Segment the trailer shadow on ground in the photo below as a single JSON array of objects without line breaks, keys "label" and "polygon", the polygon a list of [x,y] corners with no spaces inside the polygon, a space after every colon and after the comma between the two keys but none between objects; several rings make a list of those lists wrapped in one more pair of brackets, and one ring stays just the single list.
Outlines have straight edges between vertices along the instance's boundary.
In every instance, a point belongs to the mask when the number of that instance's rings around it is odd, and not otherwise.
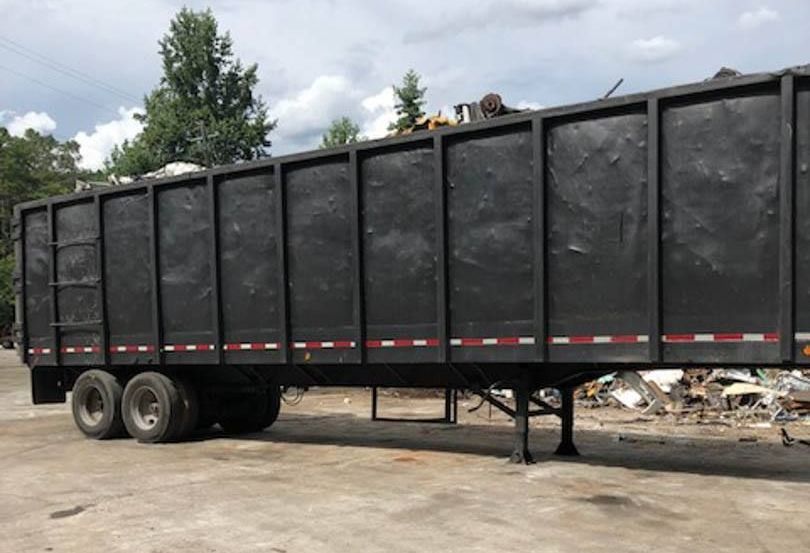
[{"label": "trailer shadow on ground", "polygon": [[[531,449],[537,463],[549,461],[625,468],[630,469],[801,482],[810,482],[810,447],[798,445],[789,449],[774,441],[742,442],[730,439],[630,433],[605,430],[581,429],[576,431],[575,439],[582,455],[575,457],[560,457],[552,454],[557,444],[558,432],[557,428],[533,428],[531,432]],[[404,424],[368,421],[349,414],[314,416],[297,414],[284,416],[270,429],[264,432],[238,436],[229,436],[215,429],[199,432],[194,439],[207,441],[226,438],[279,443],[386,449],[409,451],[427,451],[498,458],[506,461],[511,450],[513,437],[511,427],[504,425],[445,425],[414,423]]]}]

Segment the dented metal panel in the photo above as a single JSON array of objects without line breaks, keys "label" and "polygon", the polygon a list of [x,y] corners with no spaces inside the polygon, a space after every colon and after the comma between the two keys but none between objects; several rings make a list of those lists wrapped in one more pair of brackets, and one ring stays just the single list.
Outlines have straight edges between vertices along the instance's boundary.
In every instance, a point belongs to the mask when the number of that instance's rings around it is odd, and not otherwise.
[{"label": "dented metal panel", "polygon": [[280,200],[274,187],[273,174],[257,173],[226,179],[218,183],[219,205],[220,277],[223,338],[230,361],[243,363],[269,361],[277,361],[282,337],[279,325],[281,305],[277,274],[280,270],[278,251],[282,246],[279,241],[276,203]]},{"label": "dented metal panel", "polygon": [[[364,275],[366,337],[372,344],[367,353],[369,361],[392,362],[432,361],[437,359],[438,348],[435,342],[438,335],[436,286],[437,272],[436,232],[438,224],[434,209],[433,174],[434,154],[428,143],[419,147],[380,152],[361,161]],[[408,340],[427,340],[424,346],[408,346]],[[388,348],[388,341],[397,341]]]},{"label": "dented metal panel", "polygon": [[[663,327],[665,336],[693,333],[778,333],[778,277],[779,225],[778,199],[780,116],[778,93],[766,92],[665,107],[662,116],[662,213]],[[778,362],[778,349],[772,342],[742,342],[738,343],[666,343],[664,350],[665,360],[684,362]]]},{"label": "dented metal panel", "polygon": [[291,342],[299,345],[293,348],[294,358],[306,361],[314,359],[326,362],[345,362],[357,359],[359,347],[354,317],[355,282],[353,244],[355,239],[351,217],[352,192],[349,185],[348,162],[341,159],[309,165],[294,166],[285,171],[284,178],[287,201],[288,233],[288,285],[290,312]]},{"label": "dented metal panel", "polygon": [[160,300],[162,314],[163,346],[167,361],[179,363],[215,363],[217,345],[214,338],[213,325],[211,268],[211,250],[210,203],[205,182],[196,181],[183,186],[172,187],[156,192],[158,208],[158,245]]},{"label": "dented metal panel", "polygon": [[795,228],[796,244],[795,331],[798,335],[805,335],[807,339],[796,340],[796,359],[801,362],[810,362],[810,348],[805,349],[810,343],[810,89],[804,88],[796,93],[796,116],[795,135],[796,139],[795,158]]},{"label": "dented metal panel", "polygon": [[105,281],[109,343],[115,362],[125,361],[151,363],[156,360],[153,341],[152,326],[153,319],[152,304],[151,262],[149,244],[149,202],[147,194],[142,192],[106,199],[103,204]]},{"label": "dented metal panel", "polygon": [[[549,297],[549,336],[642,336],[647,334],[647,198],[647,132],[646,113],[631,113],[591,120],[564,122],[553,127],[548,131],[547,146],[548,287],[552,292]],[[597,360],[609,361],[641,361],[647,358],[646,344],[639,340],[604,344],[596,348],[587,343],[549,348],[550,358],[555,361]]]},{"label": "dented metal panel", "polygon": [[59,317],[57,321],[61,356],[76,358],[82,362],[99,363],[103,358],[101,348],[101,312],[98,300],[98,288],[101,284],[98,272],[96,247],[99,233],[96,227],[95,206],[93,202],[81,202],[60,207],[55,210],[55,239],[56,281],[50,284],[55,287]]},{"label": "dented metal panel", "polygon": [[51,308],[49,266],[49,234],[47,213],[44,208],[26,213],[23,218],[25,230],[25,263],[24,268],[25,290],[24,304],[26,325],[25,329],[28,345],[31,351],[27,352],[30,364],[52,364],[56,358],[52,338],[53,334],[50,326],[51,318]]},{"label": "dented metal panel", "polygon": [[531,131],[527,125],[481,136],[474,136],[449,143],[447,147],[446,178],[448,209],[449,290],[451,336],[463,342],[451,349],[451,359],[455,361],[487,361],[532,360],[536,352],[529,342],[511,347],[465,347],[463,339],[532,338],[534,332],[533,309],[534,287],[533,221],[532,210],[533,163]]}]

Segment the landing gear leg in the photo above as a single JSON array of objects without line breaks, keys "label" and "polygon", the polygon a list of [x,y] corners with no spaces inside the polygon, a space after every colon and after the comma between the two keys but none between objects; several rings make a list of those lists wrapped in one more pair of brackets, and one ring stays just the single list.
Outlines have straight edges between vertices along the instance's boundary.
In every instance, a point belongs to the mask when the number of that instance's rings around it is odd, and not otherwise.
[{"label": "landing gear leg", "polygon": [[531,390],[528,382],[528,378],[524,378],[521,382],[515,389],[516,407],[515,415],[514,419],[515,423],[515,439],[514,448],[510,458],[510,463],[521,464],[532,464],[534,461],[528,447],[529,423],[529,405]]},{"label": "landing gear leg", "polygon": [[554,455],[562,456],[578,456],[579,454],[573,440],[574,412],[574,388],[570,386],[560,388],[561,398],[561,407],[560,411],[561,425],[561,441]]}]

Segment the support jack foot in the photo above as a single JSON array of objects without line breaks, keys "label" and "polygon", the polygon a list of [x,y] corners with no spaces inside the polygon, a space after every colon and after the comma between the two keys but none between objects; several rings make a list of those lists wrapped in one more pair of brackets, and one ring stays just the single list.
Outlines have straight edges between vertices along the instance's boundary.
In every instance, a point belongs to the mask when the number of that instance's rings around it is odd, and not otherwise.
[{"label": "support jack foot", "polygon": [[509,462],[513,464],[517,464],[530,465],[535,463],[535,461],[531,454],[529,450],[514,450],[510,457]]},{"label": "support jack foot", "polygon": [[574,457],[580,455],[576,447],[573,443],[568,444],[564,443],[560,443],[553,455],[560,456],[567,456]]}]

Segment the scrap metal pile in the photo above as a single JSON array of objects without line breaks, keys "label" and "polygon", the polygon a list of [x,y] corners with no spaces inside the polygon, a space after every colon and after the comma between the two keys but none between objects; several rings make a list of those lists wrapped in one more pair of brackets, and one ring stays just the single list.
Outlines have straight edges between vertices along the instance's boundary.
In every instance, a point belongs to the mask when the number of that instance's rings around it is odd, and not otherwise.
[{"label": "scrap metal pile", "polygon": [[647,414],[668,414],[698,422],[705,419],[726,421],[733,423],[810,421],[810,370],[749,369],[692,369],[687,370],[669,370],[613,373],[583,385],[577,392],[578,403],[585,407],[598,407],[612,405],[642,411]]}]

